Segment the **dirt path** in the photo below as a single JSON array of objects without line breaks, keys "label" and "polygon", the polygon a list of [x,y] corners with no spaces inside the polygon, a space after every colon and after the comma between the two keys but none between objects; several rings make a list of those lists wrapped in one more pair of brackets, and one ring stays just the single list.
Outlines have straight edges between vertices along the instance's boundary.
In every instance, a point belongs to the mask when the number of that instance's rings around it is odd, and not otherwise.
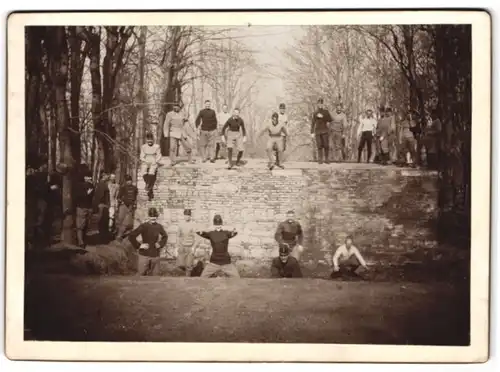
[{"label": "dirt path", "polygon": [[464,292],[449,284],[338,282],[315,279],[288,280],[248,279],[235,280],[220,278],[211,279],[159,277],[149,278],[119,277],[76,277],[41,274],[30,279],[27,285],[25,318],[30,338],[43,340],[200,342],[275,342],[441,344],[459,345],[468,344],[468,302],[459,295]]}]

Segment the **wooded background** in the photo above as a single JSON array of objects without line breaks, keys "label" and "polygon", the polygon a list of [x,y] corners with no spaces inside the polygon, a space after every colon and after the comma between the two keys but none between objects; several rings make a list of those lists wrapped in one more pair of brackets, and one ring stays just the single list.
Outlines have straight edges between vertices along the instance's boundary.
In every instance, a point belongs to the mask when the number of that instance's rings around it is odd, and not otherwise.
[{"label": "wooded background", "polygon": [[[177,26],[158,27],[140,26],[88,26],[26,27],[26,165],[35,168],[46,163],[49,173],[61,172],[63,181],[63,210],[72,210],[72,191],[77,165],[85,161],[97,179],[99,172],[115,172],[119,181],[127,174],[136,175],[139,149],[146,131],[151,130],[160,135],[166,112],[171,111],[173,101],[180,101],[190,120],[188,125],[193,129],[195,117],[207,98],[212,100],[215,111],[219,112],[224,101],[231,108],[239,106],[248,131],[246,157],[265,157],[265,139],[257,136],[265,122],[277,108],[277,99],[264,104],[258,98],[266,93],[262,83],[267,79],[281,79],[286,89],[281,98],[287,105],[290,137],[287,156],[291,159],[311,160],[310,118],[318,98],[323,97],[328,108],[333,111],[335,103],[342,103],[350,124],[346,140],[349,159],[353,159],[357,145],[355,135],[359,117],[368,105],[376,109],[381,105],[392,107],[399,118],[408,110],[416,111],[418,124],[424,128],[432,109],[436,109],[443,125],[440,137],[440,208],[449,224],[468,226],[470,214],[471,78],[471,27],[467,25],[384,25],[380,26],[304,26],[288,46],[282,46],[278,69],[269,69],[256,58],[256,51],[241,37],[234,36],[237,28]],[[72,224],[68,216],[67,227]],[[196,141],[192,130],[191,140]]]}]

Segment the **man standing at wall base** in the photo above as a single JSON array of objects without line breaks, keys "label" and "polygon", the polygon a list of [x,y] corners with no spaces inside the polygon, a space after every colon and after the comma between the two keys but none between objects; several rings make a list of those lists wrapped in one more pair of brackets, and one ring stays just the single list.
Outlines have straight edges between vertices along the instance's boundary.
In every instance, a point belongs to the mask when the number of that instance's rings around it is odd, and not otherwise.
[{"label": "man standing at wall base", "polygon": [[[148,210],[148,221],[141,224],[129,234],[129,239],[134,248],[138,250],[138,275],[156,275],[160,261],[160,250],[167,244],[168,236],[162,225],[157,222],[158,212],[155,207]],[[137,238],[140,234],[142,239],[142,244],[138,242]]]},{"label": "man standing at wall base", "polygon": [[210,277],[220,272],[222,272],[230,277],[237,278],[241,277],[235,265],[231,263],[231,258],[228,252],[228,244],[230,239],[237,235],[236,230],[230,231],[224,230],[222,226],[223,224],[222,217],[218,214],[214,216],[213,223],[214,229],[210,231],[198,231],[197,234],[204,238],[209,240],[211,244],[212,250],[209,263],[205,267],[200,277]]},{"label": "man standing at wall base", "polygon": [[284,221],[279,224],[275,233],[275,240],[280,244],[287,244],[291,251],[290,255],[299,261],[304,249],[302,245],[303,241],[303,232],[302,228],[300,224],[295,218],[295,213],[292,209],[287,212],[287,217],[285,221]]},{"label": "man standing at wall base", "polygon": [[95,191],[93,201],[93,209],[97,211],[97,218],[98,224],[99,238],[102,244],[108,243],[109,235],[109,218],[110,198],[110,194],[108,186],[109,177],[107,174],[103,173],[100,181],[97,185]]},{"label": "man standing at wall base", "polygon": [[136,206],[138,191],[137,187],[132,183],[132,178],[129,174],[125,178],[125,184],[120,187],[117,197],[118,203],[118,211],[116,220],[117,236],[116,236],[118,240],[123,239],[126,231],[133,229],[134,214]]},{"label": "man standing at wall base", "polygon": [[177,267],[186,272],[186,276],[189,276],[192,269],[194,260],[194,254],[196,250],[196,230],[195,225],[192,220],[192,214],[191,209],[184,209],[184,221],[179,224],[177,236]]},{"label": "man standing at wall base", "polygon": [[92,208],[94,193],[94,186],[92,183],[91,171],[84,173],[84,180],[78,184],[75,188],[76,224],[77,236],[78,245],[82,248],[85,248],[86,242],[86,235],[92,214]]},{"label": "man standing at wall base", "polygon": [[325,161],[325,163],[329,164],[329,130],[328,126],[332,119],[329,111],[324,108],[323,104],[324,102],[321,97],[318,101],[318,108],[314,113],[312,117],[311,133],[311,137],[316,139],[316,144],[318,151],[318,163],[321,164]]},{"label": "man standing at wall base", "polygon": [[109,230],[112,231],[116,230],[116,218],[118,206],[118,202],[117,197],[119,189],[119,185],[116,181],[116,175],[111,173],[109,177],[108,188],[110,196],[109,221]]},{"label": "man standing at wall base", "polygon": [[204,109],[200,111],[195,121],[195,124],[198,131],[199,140],[200,144],[200,153],[203,163],[204,163],[210,160],[213,164],[215,162],[215,158],[210,157],[215,155],[215,145],[217,133],[217,116],[215,112],[211,107],[211,100],[206,100]]}]

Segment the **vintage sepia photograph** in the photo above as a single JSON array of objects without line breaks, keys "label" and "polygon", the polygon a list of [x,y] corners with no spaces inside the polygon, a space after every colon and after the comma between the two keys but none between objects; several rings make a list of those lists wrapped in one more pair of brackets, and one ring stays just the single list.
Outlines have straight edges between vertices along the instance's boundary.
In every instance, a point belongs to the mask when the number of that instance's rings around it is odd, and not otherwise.
[{"label": "vintage sepia photograph", "polygon": [[[485,361],[488,354],[488,315],[490,159],[490,17],[484,12],[378,12],[260,13],[104,13],[12,14],[9,19],[9,110],[8,133],[7,328],[12,357],[37,359],[192,360],[188,355],[160,352],[174,344],[183,349],[197,347],[195,360],[224,360],[221,344],[239,351],[229,360],[312,361],[425,360],[425,351],[436,347],[435,361]],[[367,354],[332,351],[337,347],[383,347]],[[123,356],[123,347],[131,343],[159,348]],[[275,356],[245,354],[243,347],[258,345]],[[107,355],[89,354],[91,345]],[[299,347],[314,354],[301,357]],[[122,354],[104,351],[117,347]],[[397,347],[385,355],[384,347]]]}]

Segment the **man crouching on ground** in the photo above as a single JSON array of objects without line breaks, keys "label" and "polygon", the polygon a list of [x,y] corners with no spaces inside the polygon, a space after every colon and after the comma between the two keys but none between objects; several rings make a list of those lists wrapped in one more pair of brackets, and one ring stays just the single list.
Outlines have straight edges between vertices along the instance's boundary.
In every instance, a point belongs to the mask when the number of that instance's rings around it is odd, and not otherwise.
[{"label": "man crouching on ground", "polygon": [[216,274],[220,271],[230,277],[239,278],[240,276],[238,271],[235,265],[231,263],[231,258],[228,252],[228,244],[230,239],[238,234],[235,230],[231,231],[223,230],[222,226],[223,224],[222,218],[219,214],[215,215],[213,220],[214,230],[208,231],[198,231],[197,234],[202,237],[207,239],[211,242],[212,251],[209,262],[204,269],[200,277],[210,277]]},{"label": "man crouching on ground", "polygon": [[[137,275],[155,275],[160,261],[159,251],[167,244],[168,235],[162,225],[157,222],[158,212],[155,208],[149,208],[148,213],[148,221],[141,224],[134,230],[130,233],[128,237],[134,248],[138,250],[138,270]],[[142,238],[142,245],[138,242],[137,238],[140,234]]]},{"label": "man crouching on ground", "polygon": [[364,259],[359,251],[353,244],[353,240],[351,236],[348,236],[345,240],[345,244],[338,247],[332,259],[333,271],[330,276],[332,279],[344,277],[360,277],[359,272],[359,268],[369,269]]},{"label": "man crouching on ground", "polygon": [[272,262],[271,267],[271,278],[299,278],[303,277],[298,261],[293,257],[289,256],[289,246],[286,243],[280,244],[279,251],[279,257],[275,257]]},{"label": "man crouching on ground", "polygon": [[286,243],[290,248],[290,255],[300,262],[300,258],[304,250],[302,245],[303,239],[303,232],[302,228],[300,224],[295,218],[295,213],[292,209],[287,212],[287,217],[285,221],[281,222],[278,226],[275,235],[275,240],[280,244]]}]

